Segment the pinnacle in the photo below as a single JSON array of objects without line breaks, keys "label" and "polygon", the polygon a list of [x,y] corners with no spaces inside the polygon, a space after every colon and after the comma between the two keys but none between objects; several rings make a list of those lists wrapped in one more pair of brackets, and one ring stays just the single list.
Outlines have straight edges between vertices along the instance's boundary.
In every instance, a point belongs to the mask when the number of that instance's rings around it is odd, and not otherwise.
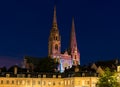
[{"label": "pinnacle", "polygon": [[54,14],[53,19],[53,23],[57,24],[57,20],[56,13],[56,5],[54,8]]}]

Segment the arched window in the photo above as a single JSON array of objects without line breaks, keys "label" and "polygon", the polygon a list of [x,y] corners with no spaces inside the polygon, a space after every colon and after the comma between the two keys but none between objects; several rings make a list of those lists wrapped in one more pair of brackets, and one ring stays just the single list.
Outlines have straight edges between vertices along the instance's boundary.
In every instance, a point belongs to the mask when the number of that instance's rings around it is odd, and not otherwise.
[{"label": "arched window", "polygon": [[58,50],[58,45],[56,43],[55,48],[55,50]]}]

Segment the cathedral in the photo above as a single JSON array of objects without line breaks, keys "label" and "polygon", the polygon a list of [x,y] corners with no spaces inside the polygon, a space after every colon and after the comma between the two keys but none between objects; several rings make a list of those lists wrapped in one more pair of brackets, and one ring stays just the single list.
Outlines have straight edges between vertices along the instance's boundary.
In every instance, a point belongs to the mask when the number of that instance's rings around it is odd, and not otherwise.
[{"label": "cathedral", "polygon": [[63,53],[61,53],[61,35],[60,35],[58,26],[57,21],[56,11],[56,7],[54,7],[54,11],[53,20],[52,26],[49,37],[48,46],[48,56],[54,59],[59,62],[58,70],[61,72],[64,72],[64,70],[72,67],[73,66],[81,65],[80,64],[80,53],[77,46],[76,36],[75,29],[74,18],[72,21],[71,33],[70,40],[69,48],[67,48],[67,50]]}]

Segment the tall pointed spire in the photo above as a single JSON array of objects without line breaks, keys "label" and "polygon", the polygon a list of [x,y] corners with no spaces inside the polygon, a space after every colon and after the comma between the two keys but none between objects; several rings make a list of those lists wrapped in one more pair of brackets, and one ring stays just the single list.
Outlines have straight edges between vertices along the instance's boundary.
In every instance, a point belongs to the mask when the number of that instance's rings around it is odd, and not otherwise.
[{"label": "tall pointed spire", "polygon": [[71,33],[70,46],[72,52],[72,49],[77,47],[76,36],[75,30],[74,17],[72,20],[72,26]]},{"label": "tall pointed spire", "polygon": [[58,30],[57,23],[56,11],[56,7],[55,5],[54,9],[53,22],[52,27],[54,28],[52,29]]},{"label": "tall pointed spire", "polygon": [[74,17],[72,20],[72,27],[71,32],[70,45],[70,53],[73,60],[73,65],[76,65],[74,66],[79,65],[80,65],[80,54],[77,47],[76,35],[75,30]]},{"label": "tall pointed spire", "polygon": [[54,10],[53,19],[52,28],[50,32],[49,40],[48,45],[49,45],[48,48],[49,46],[48,51],[49,54],[48,55],[52,57],[58,54],[60,54],[61,50],[61,37],[60,39],[61,35],[60,37],[58,26],[57,23],[56,11],[56,7],[55,5]]},{"label": "tall pointed spire", "polygon": [[54,10],[53,20],[53,24],[54,23],[58,24],[57,23],[56,11],[56,7],[55,5]]}]

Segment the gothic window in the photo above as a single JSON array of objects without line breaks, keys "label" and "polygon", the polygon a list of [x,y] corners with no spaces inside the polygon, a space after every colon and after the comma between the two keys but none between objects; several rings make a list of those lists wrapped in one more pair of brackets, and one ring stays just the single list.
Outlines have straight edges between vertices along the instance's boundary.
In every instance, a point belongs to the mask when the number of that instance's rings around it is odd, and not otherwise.
[{"label": "gothic window", "polygon": [[56,43],[55,48],[55,50],[58,50],[58,45]]}]

